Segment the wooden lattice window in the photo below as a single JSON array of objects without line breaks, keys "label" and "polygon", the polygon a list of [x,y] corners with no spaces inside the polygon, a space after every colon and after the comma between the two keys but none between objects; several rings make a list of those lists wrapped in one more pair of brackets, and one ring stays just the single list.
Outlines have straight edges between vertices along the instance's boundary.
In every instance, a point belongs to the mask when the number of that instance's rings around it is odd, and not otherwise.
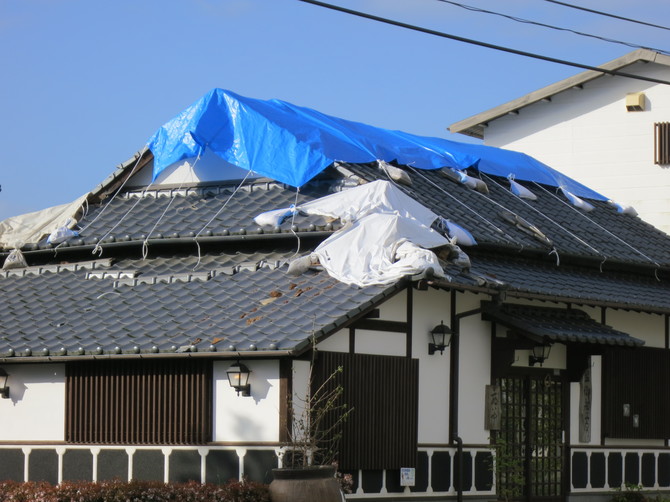
[{"label": "wooden lattice window", "polygon": [[654,123],[655,132],[654,151],[654,162],[658,165],[670,165],[670,122]]},{"label": "wooden lattice window", "polygon": [[212,418],[212,366],[210,361],[187,359],[160,360],[92,361],[67,364],[66,391],[66,441],[73,443],[123,444],[202,444],[211,440]]}]

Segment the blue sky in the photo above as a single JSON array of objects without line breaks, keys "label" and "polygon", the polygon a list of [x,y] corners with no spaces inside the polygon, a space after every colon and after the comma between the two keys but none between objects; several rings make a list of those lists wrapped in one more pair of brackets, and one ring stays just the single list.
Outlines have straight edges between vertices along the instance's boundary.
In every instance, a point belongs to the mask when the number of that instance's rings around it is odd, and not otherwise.
[{"label": "blue sky", "polygon": [[[422,135],[466,141],[465,137],[448,133],[447,125],[579,72],[578,69],[523,58],[349,16],[293,0],[204,0],[182,1],[150,0],[0,0],[0,186],[0,219],[70,201],[90,190],[144,145],[156,129],[215,86],[260,99],[277,98],[343,118]],[[453,34],[595,66],[620,56],[633,49],[469,11],[435,0],[330,0],[330,3]],[[670,51],[670,32],[581,12],[540,0],[461,0],[465,4]],[[670,24],[670,3],[666,0],[571,0],[574,4],[660,24]]]}]

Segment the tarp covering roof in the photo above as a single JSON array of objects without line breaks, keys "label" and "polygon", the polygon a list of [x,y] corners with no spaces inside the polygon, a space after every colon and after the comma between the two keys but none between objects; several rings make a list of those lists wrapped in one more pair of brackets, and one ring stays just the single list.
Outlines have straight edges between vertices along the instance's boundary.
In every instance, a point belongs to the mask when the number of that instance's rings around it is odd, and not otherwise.
[{"label": "tarp covering roof", "polygon": [[168,166],[176,162],[201,155],[208,148],[230,163],[293,186],[301,186],[336,161],[363,163],[379,160],[394,161],[421,169],[438,169],[444,167],[462,169],[475,166],[485,173],[502,176],[513,174],[517,180],[534,181],[553,186],[562,186],[579,196],[604,200],[604,197],[524,154],[485,146],[459,143],[440,138],[418,136],[403,132],[384,129],[323,114],[317,111],[278,100],[261,100],[243,97],[224,89],[214,89],[160,128],[149,140],[148,145],[154,156],[154,179]]}]

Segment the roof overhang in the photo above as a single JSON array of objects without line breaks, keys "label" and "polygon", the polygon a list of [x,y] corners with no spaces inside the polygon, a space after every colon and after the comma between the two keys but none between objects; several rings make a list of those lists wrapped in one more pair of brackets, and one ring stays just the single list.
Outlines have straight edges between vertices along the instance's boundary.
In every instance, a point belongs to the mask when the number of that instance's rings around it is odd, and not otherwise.
[{"label": "roof overhang", "polygon": [[[574,88],[580,88],[586,83],[603,76],[606,74],[591,69],[560,81],[493,108],[450,125],[447,129],[453,133],[459,133],[477,138],[483,139],[485,129],[489,122],[510,114],[518,113],[519,109],[543,100],[550,100],[552,96],[564,91]],[[652,62],[664,65],[670,66],[670,57],[647,49],[638,49],[598,67],[608,71],[615,71],[638,62]]]},{"label": "roof overhang", "polygon": [[644,345],[644,341],[593,320],[587,313],[581,310],[572,308],[563,308],[541,307],[513,304],[498,304],[491,302],[482,302],[482,318],[505,326],[520,335],[541,343],[588,344],[633,347]]}]

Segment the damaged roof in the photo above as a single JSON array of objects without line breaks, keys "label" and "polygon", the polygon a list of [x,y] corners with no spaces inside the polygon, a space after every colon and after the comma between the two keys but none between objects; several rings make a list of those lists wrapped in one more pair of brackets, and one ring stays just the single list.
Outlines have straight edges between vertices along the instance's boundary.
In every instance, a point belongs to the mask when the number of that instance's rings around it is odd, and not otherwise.
[{"label": "damaged roof", "polygon": [[[534,195],[534,199],[521,198],[510,191],[510,179],[483,173],[474,167],[458,172],[451,169],[421,170],[405,165],[335,163],[299,189],[265,178],[145,187],[125,184],[136,168],[152,169],[152,154],[146,149],[120,167],[88,196],[89,203],[76,228],[79,234],[55,246],[45,239],[21,246],[28,266],[1,271],[0,288],[3,304],[0,320],[0,360],[63,360],[86,357],[211,357],[296,355],[308,346],[311,333],[324,337],[352,323],[406,287],[414,285],[478,292],[498,297],[536,299],[670,314],[670,237],[607,201],[590,199],[580,208],[560,189],[528,181],[519,183]],[[391,284],[359,288],[334,280],[325,271],[311,270],[297,277],[287,274],[289,261],[307,254],[344,225],[339,219],[296,214],[275,226],[259,226],[253,218],[263,212],[301,204],[375,180],[391,180],[394,185],[435,214],[469,232],[478,245],[462,247],[470,261],[441,255],[447,277],[408,277]],[[0,252],[0,259],[7,260],[10,249]]]}]

